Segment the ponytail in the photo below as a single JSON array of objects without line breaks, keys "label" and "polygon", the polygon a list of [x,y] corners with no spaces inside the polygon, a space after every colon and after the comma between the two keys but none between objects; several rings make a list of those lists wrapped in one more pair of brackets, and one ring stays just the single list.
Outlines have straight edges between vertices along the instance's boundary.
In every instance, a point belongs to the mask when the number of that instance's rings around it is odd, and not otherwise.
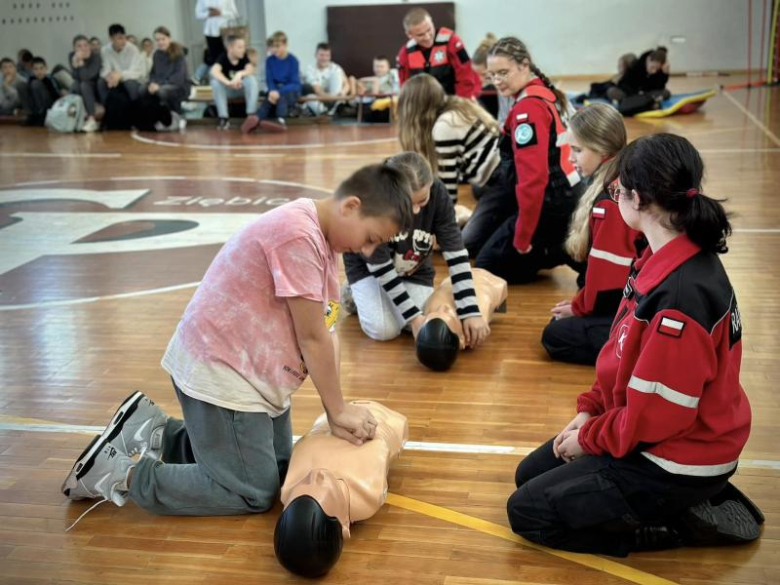
[{"label": "ponytail", "polygon": [[620,180],[625,188],[637,192],[641,209],[651,204],[668,213],[666,227],[686,234],[688,238],[704,250],[713,253],[724,253],[728,252],[727,239],[732,232],[729,216],[721,202],[702,193],[701,186],[704,171],[703,162],[698,152],[686,138],[672,134],[660,133],[639,138],[627,146],[620,155],[618,163]]}]

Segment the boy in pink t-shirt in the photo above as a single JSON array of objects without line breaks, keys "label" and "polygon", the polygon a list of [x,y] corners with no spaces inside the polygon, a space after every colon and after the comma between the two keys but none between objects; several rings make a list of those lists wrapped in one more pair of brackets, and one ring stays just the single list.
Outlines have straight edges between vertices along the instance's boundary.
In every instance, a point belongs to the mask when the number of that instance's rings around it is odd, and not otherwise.
[{"label": "boy in pink t-shirt", "polygon": [[70,499],[104,498],[122,506],[129,497],[149,512],[172,515],[217,515],[262,512],[273,506],[286,471],[292,447],[290,415],[291,396],[309,374],[322,400],[333,434],[358,445],[374,437],[377,423],[368,409],[344,402],[340,388],[338,342],[334,327],[338,312],[337,253],[349,251],[370,255],[379,244],[412,225],[411,190],[407,176],[385,164],[361,168],[339,186],[333,196],[317,201],[302,198],[262,215],[233,236],[218,253],[186,309],[161,363],[171,378],[184,415],[183,421],[169,417],[141,392],[134,393],[122,404],[103,433],[94,439],[77,460],[61,489]]}]

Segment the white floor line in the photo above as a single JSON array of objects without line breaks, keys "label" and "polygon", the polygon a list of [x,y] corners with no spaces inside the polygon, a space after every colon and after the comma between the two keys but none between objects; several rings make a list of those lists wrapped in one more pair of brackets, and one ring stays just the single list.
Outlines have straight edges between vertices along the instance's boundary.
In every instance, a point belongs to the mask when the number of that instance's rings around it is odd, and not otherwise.
[{"label": "white floor line", "polygon": [[0,305],[0,311],[6,311],[26,309],[42,309],[91,303],[103,300],[122,299],[131,298],[150,295],[197,287],[201,283],[197,282],[192,282],[184,284],[132,292],[111,295],[55,301],[45,301],[37,303],[33,303],[13,305]]},{"label": "white floor line", "polygon": [[780,146],[780,138],[768,128],[753,114],[748,110],[726,91],[725,91],[720,93],[729,100],[753,122],[756,126],[760,128],[775,145]]},{"label": "white floor line", "polygon": [[[525,456],[532,452],[536,447],[518,447],[493,445],[438,443],[409,441],[404,446],[404,450],[449,453],[474,454],[495,454]],[[0,422],[0,431],[10,431],[87,434],[93,435],[102,433],[105,427],[64,424],[13,422]],[[739,468],[752,469],[763,469],[780,470],[780,461],[760,459],[761,460],[742,459],[739,464]],[[293,441],[297,442],[301,437],[293,435]]]},{"label": "white floor line", "polygon": [[50,158],[121,158],[123,155],[119,153],[45,153],[23,152],[0,152],[0,157]]},{"label": "white floor line", "polygon": [[[331,143],[314,143],[291,145],[234,145],[198,144],[176,143],[151,139],[138,135],[136,131],[130,135],[133,139],[143,143],[161,146],[190,149],[211,150],[241,150],[245,151],[258,150],[283,150],[298,149],[321,148],[331,148],[343,146],[349,146],[375,144],[397,142],[397,138],[390,138],[350,141]],[[256,155],[238,155],[237,153],[236,157],[253,157]]]},{"label": "white floor line", "polygon": [[699,149],[699,152],[703,154],[729,154],[752,153],[780,153],[780,148],[745,148],[741,149]]},{"label": "white floor line", "polygon": [[733,233],[741,233],[764,234],[776,234],[780,233],[780,229],[776,228],[737,228],[733,229]]}]

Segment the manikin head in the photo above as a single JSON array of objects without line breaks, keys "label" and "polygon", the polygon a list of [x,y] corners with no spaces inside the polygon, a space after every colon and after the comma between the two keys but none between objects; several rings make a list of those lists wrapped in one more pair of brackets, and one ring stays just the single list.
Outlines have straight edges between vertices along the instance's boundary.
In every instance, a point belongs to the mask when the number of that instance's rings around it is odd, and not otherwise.
[{"label": "manikin head", "polygon": [[464,340],[458,332],[462,330],[459,324],[459,320],[453,308],[449,305],[443,305],[426,315],[425,322],[418,333],[416,341],[416,351],[418,359],[425,366],[435,371],[445,371],[451,368],[455,362],[459,352],[464,346]]},{"label": "manikin head", "polygon": [[288,505],[279,518],[274,535],[274,548],[277,559],[287,569],[297,575],[313,578],[324,575],[333,567],[340,557],[344,538],[349,538],[349,494],[346,483],[336,478],[328,469],[315,469],[292,489]]}]

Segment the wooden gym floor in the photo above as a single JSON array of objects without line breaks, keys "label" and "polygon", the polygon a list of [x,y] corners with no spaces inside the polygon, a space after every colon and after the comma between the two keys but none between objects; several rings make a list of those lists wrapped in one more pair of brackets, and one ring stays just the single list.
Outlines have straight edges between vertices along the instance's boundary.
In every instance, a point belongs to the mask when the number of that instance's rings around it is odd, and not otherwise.
[{"label": "wooden gym floor", "polygon": [[[321,197],[354,169],[398,151],[392,126],[295,126],[287,135],[251,135],[195,127],[180,135],[115,133],[58,136],[41,129],[0,126],[0,583],[216,583],[297,581],[276,563],[271,538],[280,507],[265,515],[215,518],[154,517],[131,503],[120,509],[108,504],[95,509],[69,534],[63,531],[89,504],[68,502],[59,491],[60,483],[89,438],[130,391],[143,390],[171,414],[181,414],[170,383],[158,362],[196,284],[223,241],[254,215],[298,196]],[[654,121],[627,120],[631,137],[667,130],[688,136],[702,152],[707,166],[706,193],[728,198],[737,230],[724,260],[740,300],[745,332],[742,380],[753,405],[754,427],[735,481],[767,513],[761,541],[742,548],[677,550],[618,559],[564,554],[513,541],[506,526],[505,501],[513,489],[513,472],[522,456],[560,430],[573,417],[576,395],[591,384],[594,369],[550,362],[538,342],[551,306],[576,292],[573,272],[561,267],[526,287],[511,287],[507,314],[497,315],[489,342],[476,352],[464,352],[448,374],[431,373],[417,363],[409,336],[384,344],[363,337],[354,316],[341,320],[343,390],[347,397],[377,400],[407,415],[415,448],[406,450],[389,471],[390,499],[374,518],[354,526],[340,561],[324,582],[483,585],[531,583],[717,583],[780,584],[780,447],[777,442],[780,310],[778,304],[780,237],[780,89],[757,89],[716,95],[699,113]],[[293,398],[294,433],[304,433],[322,408],[309,381]],[[733,79],[672,79],[671,90],[682,93]]]}]

